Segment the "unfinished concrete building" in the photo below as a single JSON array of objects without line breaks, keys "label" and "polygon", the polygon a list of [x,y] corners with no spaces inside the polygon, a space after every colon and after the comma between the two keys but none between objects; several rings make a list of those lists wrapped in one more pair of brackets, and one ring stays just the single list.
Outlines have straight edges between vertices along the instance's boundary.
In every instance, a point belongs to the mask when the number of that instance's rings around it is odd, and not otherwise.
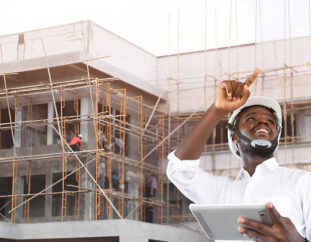
[{"label": "unfinished concrete building", "polygon": [[[311,170],[311,162],[308,158],[311,129],[310,118],[311,111],[310,78],[310,58],[311,50],[310,37],[292,39],[157,57],[89,21],[55,27],[0,37],[1,57],[0,103],[1,107],[0,142],[0,234],[4,241],[61,239],[99,241],[143,242],[150,241],[205,241],[188,210],[189,201],[169,182],[165,175],[168,153],[175,149],[178,143],[213,101],[216,86],[224,79],[244,80],[257,65],[262,71],[250,91],[254,94],[275,97],[283,107],[284,125],[281,143],[277,155],[282,165]],[[240,168],[240,163],[230,152],[227,145],[226,119],[219,124],[205,146],[201,164],[202,168],[215,174],[235,176]],[[82,134],[82,151],[72,152],[68,144],[72,137]],[[104,163],[105,185],[98,182]],[[156,183],[151,189],[150,182]]]}]

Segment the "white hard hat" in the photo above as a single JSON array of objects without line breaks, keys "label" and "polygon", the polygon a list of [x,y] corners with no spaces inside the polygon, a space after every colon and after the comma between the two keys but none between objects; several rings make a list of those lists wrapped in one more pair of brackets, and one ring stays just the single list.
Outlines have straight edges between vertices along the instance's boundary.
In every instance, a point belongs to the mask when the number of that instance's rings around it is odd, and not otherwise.
[{"label": "white hard hat", "polygon": [[[234,111],[228,123],[230,127],[230,125],[234,125],[234,121],[235,121],[239,113],[249,107],[254,106],[262,106],[273,110],[277,120],[277,124],[279,129],[278,140],[279,141],[281,133],[282,123],[282,115],[281,108],[278,102],[274,99],[269,97],[259,96],[254,96],[249,98],[245,104],[238,109]],[[234,133],[232,129],[228,129],[228,142],[230,149],[235,156],[240,159],[240,157],[238,153],[238,149],[236,145],[232,140],[232,137]]]},{"label": "white hard hat", "polygon": [[78,137],[80,137],[82,139],[83,138],[82,134],[79,134]]}]

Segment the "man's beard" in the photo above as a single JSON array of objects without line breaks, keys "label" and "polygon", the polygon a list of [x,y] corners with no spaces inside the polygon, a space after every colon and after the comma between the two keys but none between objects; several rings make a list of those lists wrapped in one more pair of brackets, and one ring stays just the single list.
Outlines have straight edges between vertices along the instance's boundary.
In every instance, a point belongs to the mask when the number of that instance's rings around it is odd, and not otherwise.
[{"label": "man's beard", "polygon": [[[269,147],[252,146],[252,142],[249,138],[244,135],[238,130],[236,128],[235,133],[239,140],[239,144],[238,149],[239,147],[238,153],[241,157],[241,154],[239,153],[247,154],[245,155],[258,156],[264,158],[268,158],[272,157],[278,145],[278,137],[271,141],[271,146]],[[241,153],[240,151],[241,149]]]},{"label": "man's beard", "polygon": [[[271,158],[273,155],[278,145],[278,137],[275,138],[271,143],[272,143],[271,147],[267,148],[268,147],[253,147],[251,144],[251,142],[247,141],[240,137],[239,138],[240,142],[239,143],[239,148],[241,151],[241,153],[252,156],[258,156],[264,158]],[[240,154],[240,151],[239,152]]]}]

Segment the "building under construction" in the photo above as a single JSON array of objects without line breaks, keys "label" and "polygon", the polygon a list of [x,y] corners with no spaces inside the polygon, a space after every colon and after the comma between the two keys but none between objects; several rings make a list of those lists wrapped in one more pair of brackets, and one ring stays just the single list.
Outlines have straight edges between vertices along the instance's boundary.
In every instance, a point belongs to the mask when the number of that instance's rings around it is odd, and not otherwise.
[{"label": "building under construction", "polygon": [[[270,96],[278,100],[283,109],[284,122],[280,145],[277,156],[282,165],[311,170],[310,150],[311,132],[311,81],[311,45],[310,37],[305,37],[192,52],[157,57],[134,45],[90,21],[71,24],[0,37],[1,73],[0,88],[0,220],[0,241],[36,240],[101,241],[139,242],[154,241],[205,241],[203,236],[188,209],[190,202],[168,180],[165,174],[168,153],[175,149],[181,140],[212,102],[217,85],[224,79],[244,80],[259,66],[261,72],[251,90],[252,94]],[[204,169],[215,174],[235,177],[240,168],[240,163],[230,152],[227,143],[226,119],[220,122],[205,146],[200,165]],[[71,139],[79,134],[83,137],[81,151],[73,151],[69,145]],[[105,182],[99,182],[104,173]]]}]

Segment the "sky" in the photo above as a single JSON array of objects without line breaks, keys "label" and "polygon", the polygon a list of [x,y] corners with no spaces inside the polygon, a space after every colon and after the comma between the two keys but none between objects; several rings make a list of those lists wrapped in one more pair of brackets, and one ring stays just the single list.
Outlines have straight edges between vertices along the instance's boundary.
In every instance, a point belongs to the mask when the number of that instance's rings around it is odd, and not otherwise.
[{"label": "sky", "polygon": [[310,35],[310,0],[174,0],[0,0],[0,35],[4,35],[65,24],[85,20],[90,20],[146,50],[156,55],[163,55],[201,50],[240,44],[250,43]]}]

